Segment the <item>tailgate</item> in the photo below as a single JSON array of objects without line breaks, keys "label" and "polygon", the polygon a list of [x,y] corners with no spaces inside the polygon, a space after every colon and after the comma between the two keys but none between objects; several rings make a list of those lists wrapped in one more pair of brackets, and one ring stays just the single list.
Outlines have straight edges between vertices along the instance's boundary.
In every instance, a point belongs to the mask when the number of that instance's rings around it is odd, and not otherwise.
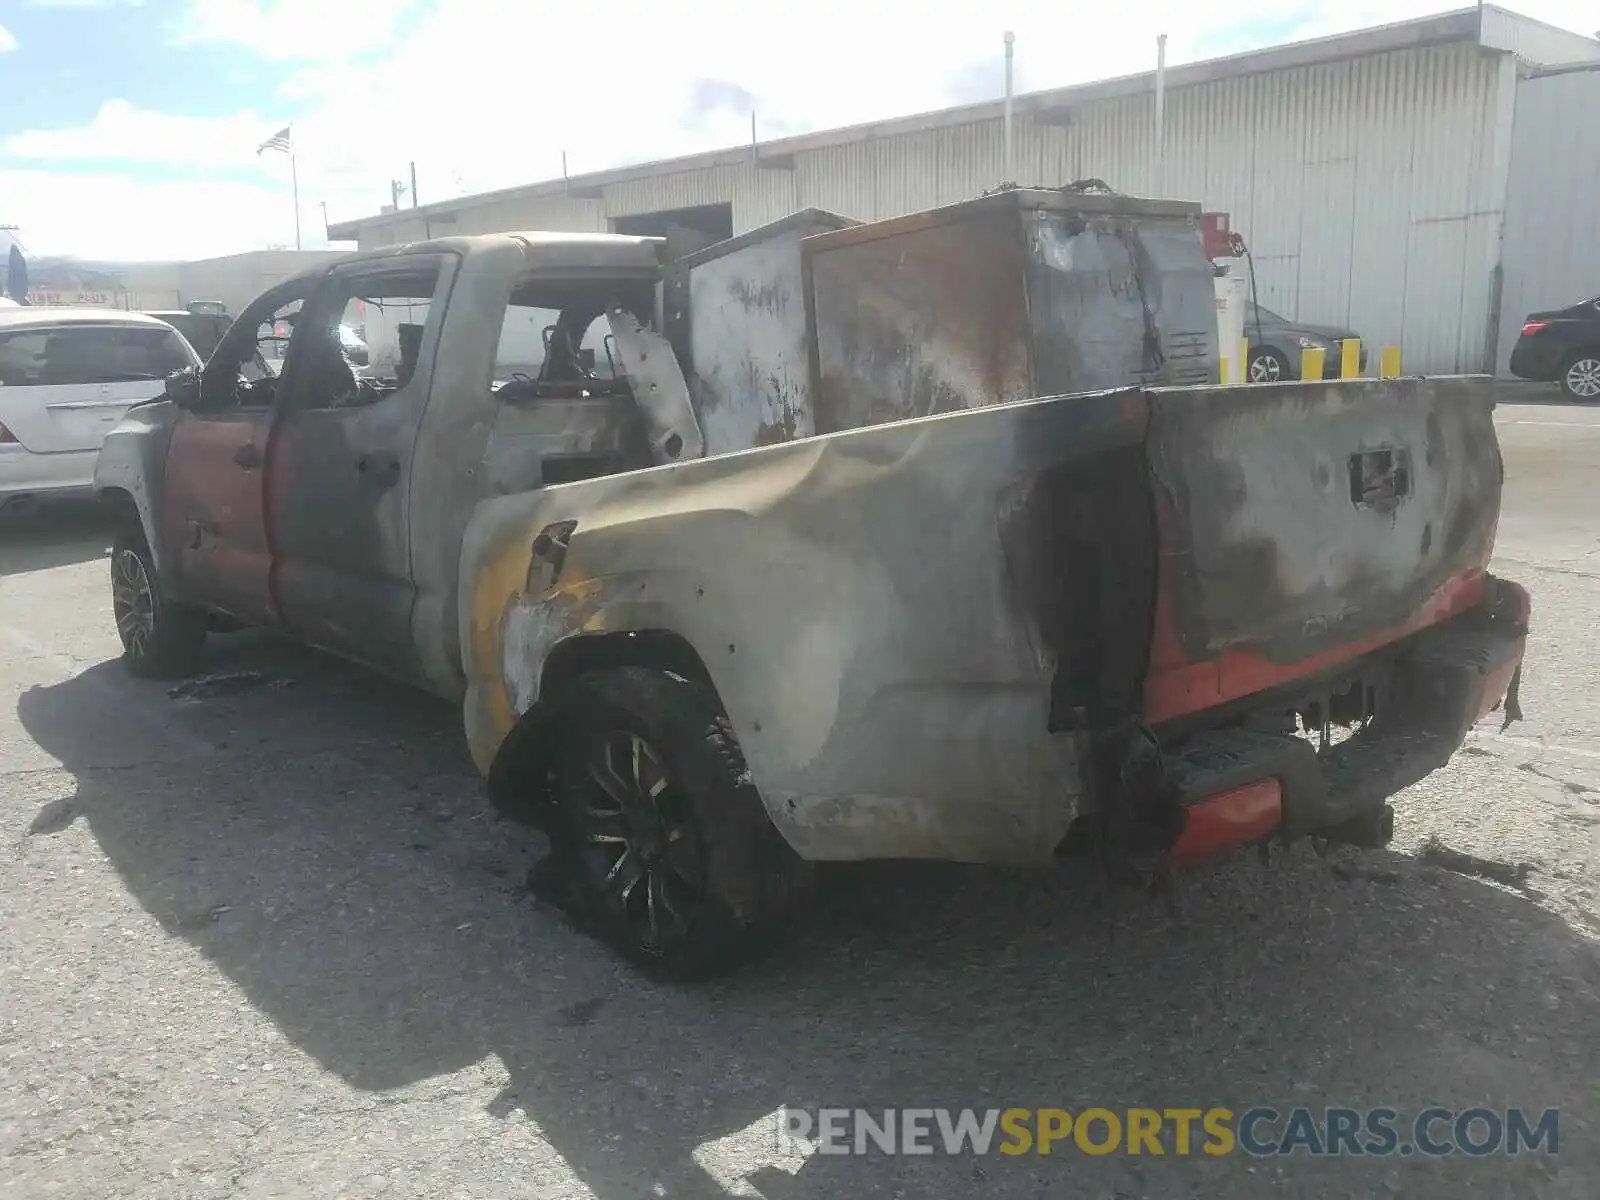
[{"label": "tailgate", "polygon": [[1479,601],[1498,517],[1503,470],[1492,420],[1493,380],[1473,377],[1152,390],[1147,452],[1154,485],[1160,546],[1156,626],[1145,690],[1146,717],[1161,722],[1327,668],[1459,612]]},{"label": "tailgate", "polygon": [[26,449],[38,453],[97,450],[106,435],[130,406],[160,395],[163,381],[142,380],[131,382],[45,386],[0,386],[0,423],[6,426]]}]

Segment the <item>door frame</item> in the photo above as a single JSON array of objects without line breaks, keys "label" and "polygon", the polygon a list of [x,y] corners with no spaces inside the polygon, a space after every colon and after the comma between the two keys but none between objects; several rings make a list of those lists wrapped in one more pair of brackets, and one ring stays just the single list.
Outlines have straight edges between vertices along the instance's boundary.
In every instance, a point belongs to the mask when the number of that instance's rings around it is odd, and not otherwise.
[{"label": "door frame", "polygon": [[[324,272],[287,279],[260,294],[244,308],[198,373],[199,408],[178,408],[162,474],[161,519],[155,532],[160,541],[162,560],[173,565],[173,589],[181,596],[207,606],[222,608],[215,599],[191,587],[192,579],[185,576],[184,565],[190,549],[185,543],[192,523],[185,515],[167,512],[173,468],[172,450],[183,427],[208,422],[254,423],[259,433],[260,459],[259,467],[261,536],[267,559],[261,610],[248,614],[232,613],[242,619],[278,624],[281,616],[272,577],[276,553],[272,538],[271,499],[267,486],[274,437],[281,420],[299,327],[291,334],[270,404],[246,407],[237,404],[210,406],[206,400],[223,387],[237,389],[242,357],[235,358],[247,345],[253,353],[259,353],[258,329],[276,310],[299,298],[303,309],[320,288]],[[231,363],[228,380],[221,380],[223,362]]]},{"label": "door frame", "polygon": [[[431,250],[343,262],[327,270],[301,311],[308,316],[291,341],[293,372],[285,372],[285,386],[279,390],[272,462],[266,478],[268,519],[274,544],[273,587],[283,621],[290,631],[323,648],[411,682],[421,682],[421,660],[410,625],[418,594],[412,551],[412,477],[417,444],[432,396],[436,353],[451,294],[460,268],[461,256],[451,251]],[[297,622],[294,578],[305,567],[329,575],[334,564],[349,561],[344,555],[321,560],[284,546],[294,535],[284,527],[283,460],[296,443],[292,425],[298,417],[309,417],[357,428],[385,425],[381,413],[403,393],[410,393],[410,415],[395,424],[406,431],[395,495],[399,505],[399,538],[389,543],[391,554],[398,547],[398,561],[383,562],[385,544],[380,528],[373,529],[373,557],[366,575],[352,580],[351,595],[374,595],[373,583],[385,581],[408,592],[405,620],[391,629],[386,619],[378,637],[358,644],[346,634],[342,639],[319,616],[314,602],[301,606],[302,618]],[[304,347],[311,330],[338,321],[351,297],[343,295],[352,279],[379,281],[386,276],[411,276],[430,271],[436,273],[412,375],[402,387],[370,404],[341,408],[320,403],[310,392],[315,356]],[[385,613],[389,608],[378,601],[373,611]],[[346,622],[332,622],[337,629],[347,629]],[[374,632],[370,620],[361,627]]]}]

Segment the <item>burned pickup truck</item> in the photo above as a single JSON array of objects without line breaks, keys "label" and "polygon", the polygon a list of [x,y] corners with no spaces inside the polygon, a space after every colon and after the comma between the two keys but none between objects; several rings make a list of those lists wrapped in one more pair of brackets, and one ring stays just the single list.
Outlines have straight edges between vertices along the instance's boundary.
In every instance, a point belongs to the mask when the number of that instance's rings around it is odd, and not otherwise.
[{"label": "burned pickup truck", "polygon": [[[1236,845],[1306,835],[1379,846],[1393,830],[1388,798],[1447,761],[1472,723],[1502,704],[1513,712],[1530,607],[1524,589],[1487,574],[1502,489],[1490,380],[1471,377],[1219,386],[1213,285],[1191,205],[1052,191],[1012,190],[934,212],[860,226],[813,210],[670,263],[654,239],[538,233],[453,238],[358,255],[270,290],[243,313],[202,372],[171,379],[165,399],[134,409],[105,443],[96,482],[122,517],[112,559],[113,606],[129,669],[150,676],[192,671],[215,620],[271,627],[462,703],[470,748],[501,810],[550,833],[542,886],[636,960],[679,977],[717,972],[769,940],[805,893],[810,862],[913,857],[1042,866],[1083,851],[1113,868],[1156,871]],[[359,327],[370,354],[359,367],[341,352],[340,326]],[[261,341],[293,329],[280,371],[265,370]]]}]

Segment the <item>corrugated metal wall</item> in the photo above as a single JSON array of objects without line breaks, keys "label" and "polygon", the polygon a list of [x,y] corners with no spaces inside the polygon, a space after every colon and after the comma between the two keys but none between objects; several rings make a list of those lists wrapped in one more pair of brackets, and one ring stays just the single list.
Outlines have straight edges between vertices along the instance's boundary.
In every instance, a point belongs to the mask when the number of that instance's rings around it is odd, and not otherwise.
[{"label": "corrugated metal wall", "polygon": [[[1489,345],[1490,292],[1502,216],[1514,86],[1513,58],[1461,42],[1173,89],[1168,96],[1164,177],[1158,180],[1153,141],[1153,96],[1147,94],[1084,104],[1063,124],[1019,120],[1015,148],[1017,182],[1052,186],[1095,175],[1123,192],[1188,199],[1228,213],[1253,250],[1261,302],[1295,319],[1352,326],[1371,342],[1403,345],[1407,370],[1475,370],[1484,367]],[[1002,181],[1002,129],[996,120],[827,147],[797,155],[791,170],[737,163],[608,184],[600,201],[540,196],[461,208],[457,226],[432,225],[431,234],[517,228],[602,229],[610,217],[731,201],[736,233],[812,205],[866,221],[972,197]],[[425,235],[408,224],[377,231],[383,245]]]},{"label": "corrugated metal wall", "polygon": [[1564,307],[1600,294],[1600,121],[1600,69],[1521,80],[1517,90],[1514,145],[1511,156],[1504,247],[1497,368],[1504,373],[1523,319],[1530,312]]},{"label": "corrugated metal wall", "polygon": [[1595,39],[1543,23],[1486,3],[1480,10],[1480,35],[1484,45],[1512,52],[1524,64],[1541,67],[1597,61],[1600,57],[1600,45]]}]

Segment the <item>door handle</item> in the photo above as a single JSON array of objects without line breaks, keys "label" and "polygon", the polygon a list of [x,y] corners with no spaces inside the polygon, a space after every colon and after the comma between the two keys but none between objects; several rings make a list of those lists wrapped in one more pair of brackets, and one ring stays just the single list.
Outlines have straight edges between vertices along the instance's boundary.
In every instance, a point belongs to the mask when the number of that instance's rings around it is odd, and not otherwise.
[{"label": "door handle", "polygon": [[389,452],[372,452],[359,455],[356,468],[363,479],[383,488],[391,486],[397,481],[400,473],[400,464],[397,456]]},{"label": "door handle", "polygon": [[260,452],[254,445],[247,443],[236,450],[233,456],[233,460],[237,465],[246,470],[253,470],[260,466],[262,460]]}]

